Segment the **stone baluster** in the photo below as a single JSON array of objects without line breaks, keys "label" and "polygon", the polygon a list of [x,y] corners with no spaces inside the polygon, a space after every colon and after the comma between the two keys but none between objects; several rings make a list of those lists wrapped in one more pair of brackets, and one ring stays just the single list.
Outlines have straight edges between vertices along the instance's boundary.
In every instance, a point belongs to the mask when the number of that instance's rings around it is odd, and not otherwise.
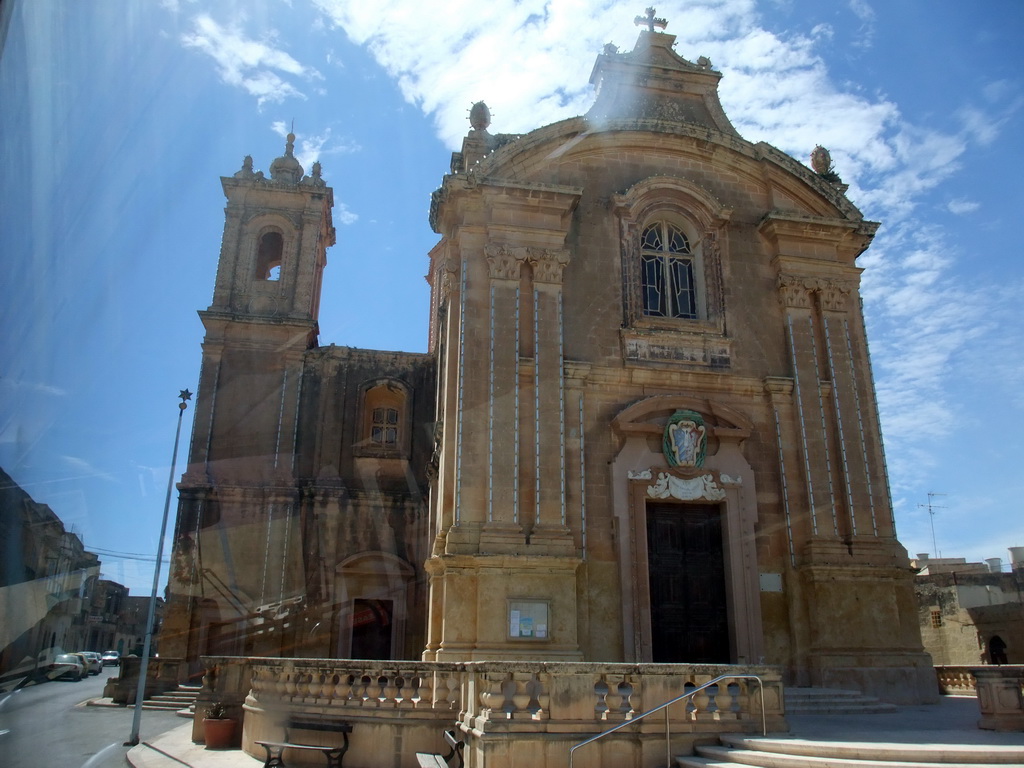
[{"label": "stone baluster", "polygon": [[338,675],[338,680],[335,686],[334,701],[344,707],[349,704],[353,695],[353,677],[347,670]]},{"label": "stone baluster", "polygon": [[398,675],[395,670],[384,671],[380,679],[381,683],[381,707],[386,708],[397,708],[399,704],[398,700],[400,687],[397,684]]},{"label": "stone baluster", "polygon": [[397,706],[401,709],[411,709],[415,707],[414,697],[416,693],[416,689],[414,677],[410,674],[406,673],[396,679],[398,694]]},{"label": "stone baluster", "polygon": [[417,677],[417,685],[416,696],[418,699],[418,706],[422,708],[434,708],[435,702],[431,682],[433,677],[426,674]]},{"label": "stone baluster", "polygon": [[483,708],[480,714],[486,719],[500,719],[504,717],[505,711],[505,689],[506,675],[497,673],[485,673],[480,676],[481,689],[480,702]]},{"label": "stone baluster", "polygon": [[550,717],[550,675],[547,673],[543,673],[537,676],[534,694],[534,700],[536,703],[536,709],[533,713],[533,720],[548,720]]},{"label": "stone baluster", "polygon": [[719,720],[734,720],[738,719],[738,715],[734,693],[738,691],[738,686],[735,682],[731,682],[727,680],[718,685],[718,693],[716,697],[716,705],[718,709],[718,716]]},{"label": "stone baluster", "polygon": [[702,721],[706,720],[712,702],[710,694],[711,688],[704,688],[689,699],[693,702],[694,709],[692,714],[692,718],[697,721]]},{"label": "stone baluster", "polygon": [[381,686],[376,673],[372,670],[368,670],[363,672],[362,681],[364,684],[364,694],[362,702],[362,706],[368,708],[378,708],[380,705],[380,700]]},{"label": "stone baluster", "polygon": [[461,703],[461,681],[458,675],[449,673],[446,677],[447,693],[445,700],[448,704],[443,708],[451,710],[458,710]]},{"label": "stone baluster", "polygon": [[595,703],[594,707],[596,720],[607,720],[609,708],[607,698],[609,691],[609,687],[605,676],[601,675],[594,685]]},{"label": "stone baluster", "polygon": [[284,690],[284,694],[283,698],[290,701],[293,700],[296,695],[298,689],[297,684],[298,673],[291,667],[283,676]]},{"label": "stone baluster", "polygon": [[333,703],[335,695],[336,685],[338,676],[334,669],[323,670],[322,698],[329,704]]},{"label": "stone baluster", "polygon": [[313,703],[321,697],[323,688],[323,676],[321,670],[315,670],[308,676],[307,691],[307,696]]},{"label": "stone baluster", "polygon": [[532,717],[532,713],[530,710],[530,704],[532,697],[530,691],[530,686],[534,678],[532,673],[526,673],[518,672],[513,674],[510,688],[512,693],[510,697],[513,708],[512,715],[517,719],[528,719]]},{"label": "stone baluster", "polygon": [[612,722],[619,722],[623,719],[623,713],[622,709],[623,697],[619,689],[619,685],[622,679],[620,675],[606,675],[604,677],[608,692],[605,697],[607,708],[605,715],[605,719]]}]

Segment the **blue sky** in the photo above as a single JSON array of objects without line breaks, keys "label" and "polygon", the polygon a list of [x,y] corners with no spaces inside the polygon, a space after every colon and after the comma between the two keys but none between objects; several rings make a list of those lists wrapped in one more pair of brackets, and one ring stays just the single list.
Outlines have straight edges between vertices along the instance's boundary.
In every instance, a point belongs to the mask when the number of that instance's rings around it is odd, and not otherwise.
[{"label": "blue sky", "polygon": [[[494,132],[522,132],[587,110],[594,96],[587,80],[596,55],[606,41],[631,49],[641,5],[584,0],[467,2],[299,0],[117,0],[83,3],[14,1],[0,66],[0,250],[6,279],[0,282],[4,330],[0,387],[0,466],[83,536],[89,548],[146,555],[155,552],[177,413],[177,392],[197,385],[202,327],[196,315],[211,299],[223,220],[220,176],[233,174],[248,153],[264,171],[281,151],[292,119],[305,168],[318,158],[335,193],[338,243],[327,255],[320,343],[416,351],[426,348],[426,253],[437,240],[427,224],[428,201],[465,133],[470,104],[482,98],[492,107]],[[768,142],[804,161],[818,142],[828,147],[856,205],[884,226],[859,263],[900,539],[911,553],[932,551],[926,495],[935,491],[937,545],[944,556],[1007,557],[1006,546],[1024,545],[1022,454],[1024,361],[1021,245],[1013,229],[1024,207],[1020,141],[1024,100],[1024,3],[1008,0],[972,4],[951,0],[693,0],[658,4],[683,57],[707,55],[722,72],[721,101],[746,139]],[[104,574],[143,593],[150,587],[152,562],[103,555]],[[178,474],[184,469],[192,410],[186,414]]]}]

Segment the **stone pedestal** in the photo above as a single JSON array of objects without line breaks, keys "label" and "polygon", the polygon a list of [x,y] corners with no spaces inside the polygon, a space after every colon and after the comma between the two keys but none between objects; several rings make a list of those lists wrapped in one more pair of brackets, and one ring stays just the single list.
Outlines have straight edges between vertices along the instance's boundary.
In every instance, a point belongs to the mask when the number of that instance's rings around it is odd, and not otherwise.
[{"label": "stone pedestal", "polygon": [[985,730],[1008,731],[1024,731],[1024,665],[1003,665],[999,666],[973,667],[971,671],[975,678],[981,717],[978,723],[978,727]]}]

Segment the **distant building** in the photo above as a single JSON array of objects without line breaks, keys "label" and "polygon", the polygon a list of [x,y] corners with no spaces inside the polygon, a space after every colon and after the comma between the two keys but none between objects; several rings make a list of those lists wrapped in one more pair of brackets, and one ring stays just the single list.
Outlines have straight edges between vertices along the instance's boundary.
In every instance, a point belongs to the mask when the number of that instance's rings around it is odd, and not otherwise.
[{"label": "distant building", "polygon": [[[164,651],[196,663],[205,654],[453,661],[502,660],[781,665],[788,684],[859,688],[895,702],[935,698],[934,673],[914,618],[913,571],[895,533],[859,291],[859,259],[878,229],[850,202],[825,150],[816,148],[809,167],[767,144],[744,141],[720,107],[717,72],[704,56],[691,63],[673,51],[675,36],[653,31],[653,20],[631,52],[607,46],[592,70],[598,97],[588,113],[522,134],[489,133],[490,113],[481,101],[470,112],[470,129],[431,201],[429,220],[440,240],[423,261],[431,291],[426,354],[322,346],[317,323],[328,248],[334,244],[333,193],[315,163],[308,176],[293,155],[294,135],[264,176],[247,156],[238,172],[220,180],[228,203],[212,302],[200,313],[205,333],[189,463],[180,487]],[[376,263],[380,315],[406,318],[389,291],[386,231],[378,251],[345,256]]]},{"label": "distant building", "polygon": [[87,639],[84,649],[96,651],[115,650],[124,652],[124,640],[120,637],[121,614],[129,592],[128,588],[116,582],[105,579],[99,579],[94,589],[87,619]]},{"label": "distant building", "polygon": [[1011,571],[1004,572],[1000,558],[993,558],[983,563],[969,563],[963,558],[932,559],[926,554],[919,554],[913,564],[919,569],[915,581],[919,620],[925,650],[931,655],[935,664],[959,666],[998,663],[1024,664],[1024,547],[1012,547],[1011,552]]},{"label": "distant building", "polygon": [[85,649],[88,639],[88,619],[95,586],[99,577],[100,561],[96,554],[86,551],[79,535],[66,530],[62,522],[47,505],[36,502],[4,471],[0,470],[0,620],[0,675],[34,664],[40,655]]}]

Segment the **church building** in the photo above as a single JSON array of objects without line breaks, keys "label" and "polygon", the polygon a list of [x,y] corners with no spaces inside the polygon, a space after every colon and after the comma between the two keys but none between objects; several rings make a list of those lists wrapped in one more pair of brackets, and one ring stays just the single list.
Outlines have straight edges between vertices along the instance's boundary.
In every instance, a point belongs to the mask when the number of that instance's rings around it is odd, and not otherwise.
[{"label": "church building", "polygon": [[212,303],[200,313],[205,334],[190,456],[181,484],[162,654],[197,661],[203,655],[452,661],[502,660],[778,665],[787,684],[858,689],[891,701],[926,701],[936,696],[931,659],[922,651],[912,569],[896,536],[861,302],[857,261],[878,228],[849,201],[824,149],[816,148],[810,168],[768,144],[744,141],[722,110],[717,89],[721,75],[707,58],[684,60],[651,15],[631,52],[607,45],[592,70],[596,99],[588,113],[520,134],[492,133],[487,106],[474,105],[466,138],[432,198],[428,217],[439,240],[424,261],[430,287],[429,345],[425,354],[356,349],[319,338],[317,320],[328,249],[335,244],[331,192],[316,162],[307,174],[293,155],[293,135],[265,177],[247,156],[241,170],[223,179],[226,219]]}]

